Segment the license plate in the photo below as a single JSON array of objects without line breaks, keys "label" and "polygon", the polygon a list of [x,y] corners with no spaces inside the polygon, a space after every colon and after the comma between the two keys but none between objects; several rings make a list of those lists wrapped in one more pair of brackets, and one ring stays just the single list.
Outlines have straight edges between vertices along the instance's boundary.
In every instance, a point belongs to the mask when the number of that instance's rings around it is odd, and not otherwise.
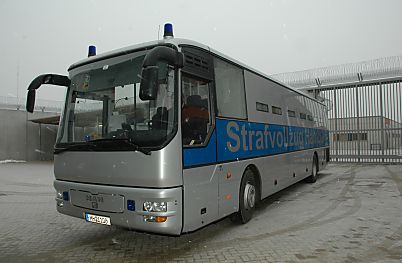
[{"label": "license plate", "polygon": [[111,225],[110,218],[108,217],[96,215],[91,214],[87,213],[85,213],[85,219],[88,223],[89,222],[100,224],[107,225]]}]

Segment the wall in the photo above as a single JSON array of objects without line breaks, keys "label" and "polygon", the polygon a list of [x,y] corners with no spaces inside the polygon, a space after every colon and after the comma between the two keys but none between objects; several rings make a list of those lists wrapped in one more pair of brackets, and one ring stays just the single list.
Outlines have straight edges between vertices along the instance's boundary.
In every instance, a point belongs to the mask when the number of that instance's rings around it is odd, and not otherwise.
[{"label": "wall", "polygon": [[37,160],[53,160],[53,146],[55,142],[57,130],[57,125],[37,124],[28,120],[32,119],[46,117],[54,115],[54,113],[38,112],[31,114],[21,110],[0,109],[0,160],[6,160],[10,159],[15,160],[24,160],[28,161]]}]

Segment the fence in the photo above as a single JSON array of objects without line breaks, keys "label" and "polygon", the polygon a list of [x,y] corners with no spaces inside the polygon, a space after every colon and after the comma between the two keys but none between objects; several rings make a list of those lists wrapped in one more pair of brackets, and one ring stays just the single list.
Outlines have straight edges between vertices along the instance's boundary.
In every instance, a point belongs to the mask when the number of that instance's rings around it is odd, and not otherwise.
[{"label": "fence", "polygon": [[402,55],[361,62],[302,71],[278,74],[272,77],[295,88],[305,90],[326,103],[328,107],[328,112],[330,136],[330,142],[332,161],[341,162],[370,162],[393,163],[402,163],[402,60]]},{"label": "fence", "polygon": [[[36,99],[35,106],[35,111],[60,113],[62,108],[64,104],[64,102],[60,101],[46,100],[40,99]],[[0,97],[0,109],[17,110],[21,110],[25,111],[26,98],[9,97],[1,96]]]},{"label": "fence", "polygon": [[388,79],[365,81],[336,85],[320,86],[314,89],[309,89],[309,91],[314,93],[328,105],[328,113],[330,136],[331,160],[337,162],[363,162],[402,163],[402,78],[388,78]]}]

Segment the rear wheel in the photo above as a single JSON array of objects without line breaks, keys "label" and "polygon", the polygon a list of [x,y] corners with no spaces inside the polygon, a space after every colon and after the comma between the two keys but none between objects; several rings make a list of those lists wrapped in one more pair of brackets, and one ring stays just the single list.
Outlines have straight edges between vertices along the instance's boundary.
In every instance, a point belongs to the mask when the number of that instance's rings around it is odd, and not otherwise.
[{"label": "rear wheel", "polygon": [[256,183],[254,175],[251,170],[246,170],[241,183],[239,195],[239,211],[232,216],[232,221],[240,222],[244,224],[251,220],[254,212],[258,196],[258,190],[256,186]]},{"label": "rear wheel", "polygon": [[313,157],[312,168],[312,172],[310,176],[306,178],[306,182],[309,183],[315,183],[317,181],[318,175],[318,159],[316,154],[315,153]]}]

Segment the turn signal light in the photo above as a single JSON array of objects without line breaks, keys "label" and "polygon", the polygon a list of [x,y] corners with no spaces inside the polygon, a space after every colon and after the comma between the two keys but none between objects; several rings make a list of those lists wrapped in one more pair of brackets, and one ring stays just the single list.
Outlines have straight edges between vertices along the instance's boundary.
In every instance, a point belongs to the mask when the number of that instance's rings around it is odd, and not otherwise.
[{"label": "turn signal light", "polygon": [[167,221],[167,217],[163,216],[156,216],[155,221],[155,222],[162,223]]},{"label": "turn signal light", "polygon": [[146,222],[150,222],[163,223],[167,221],[167,217],[165,216],[150,216],[146,215],[145,217],[144,215],[144,221]]}]

